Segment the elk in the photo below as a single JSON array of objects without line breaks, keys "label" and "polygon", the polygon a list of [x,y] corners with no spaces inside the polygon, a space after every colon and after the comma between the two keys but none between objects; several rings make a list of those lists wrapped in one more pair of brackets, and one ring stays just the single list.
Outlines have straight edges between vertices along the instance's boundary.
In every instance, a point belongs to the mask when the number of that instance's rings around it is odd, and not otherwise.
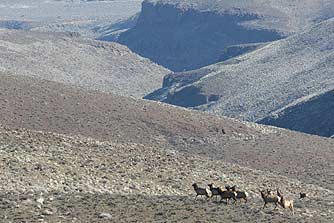
[{"label": "elk", "polygon": [[198,196],[207,196],[205,197],[209,198],[209,196],[208,192],[206,188],[202,188],[198,187],[199,186],[195,183],[193,184],[192,185],[196,193],[196,195],[195,200],[196,200]]},{"label": "elk", "polygon": [[248,193],[244,191],[240,191],[236,190],[236,185],[232,186],[234,187],[230,187],[231,191],[232,191],[236,192],[236,199],[240,199],[240,202],[242,198],[245,202],[246,203],[247,203],[248,195]]},{"label": "elk", "polygon": [[306,198],[307,196],[307,194],[305,193],[299,193],[300,195],[300,199]]},{"label": "elk", "polygon": [[220,193],[221,189],[218,187],[213,187],[213,184],[211,183],[212,184],[208,184],[209,188],[211,192],[211,199],[213,196],[217,196],[216,197],[220,195]]},{"label": "elk", "polygon": [[277,196],[281,197],[280,198],[279,204],[285,209],[290,209],[292,213],[293,216],[294,214],[293,200],[291,200],[285,199],[285,198],[279,190],[278,188],[277,191]]},{"label": "elk", "polygon": [[227,202],[231,199],[233,199],[235,204],[236,200],[237,193],[233,191],[225,190],[227,191],[220,189],[219,192],[219,194],[221,198],[220,202],[225,199],[227,204],[229,203]]},{"label": "elk", "polygon": [[268,203],[273,203],[275,204],[275,208],[276,210],[278,203],[279,205],[279,200],[280,200],[279,196],[266,193],[265,194],[265,190],[261,190],[263,191],[260,191],[262,199],[263,199],[264,203],[263,209],[265,208]]}]

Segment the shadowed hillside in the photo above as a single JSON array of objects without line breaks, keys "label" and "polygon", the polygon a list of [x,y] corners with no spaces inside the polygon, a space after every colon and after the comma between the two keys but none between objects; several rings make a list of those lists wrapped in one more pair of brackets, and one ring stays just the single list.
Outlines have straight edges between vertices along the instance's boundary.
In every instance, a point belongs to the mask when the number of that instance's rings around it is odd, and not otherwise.
[{"label": "shadowed hillside", "polygon": [[325,137],[331,137],[334,132],[334,118],[333,114],[334,108],[334,94],[333,90],[317,96],[298,103],[299,104],[288,106],[290,107],[285,108],[273,115],[258,122],[261,123],[266,124],[303,132],[311,134],[317,134],[321,135]]}]

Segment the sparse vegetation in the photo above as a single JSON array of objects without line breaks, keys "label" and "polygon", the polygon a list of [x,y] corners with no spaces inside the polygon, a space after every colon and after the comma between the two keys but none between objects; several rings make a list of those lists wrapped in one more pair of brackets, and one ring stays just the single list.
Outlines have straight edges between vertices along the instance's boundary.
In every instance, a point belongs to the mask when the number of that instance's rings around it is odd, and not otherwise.
[{"label": "sparse vegetation", "polygon": [[[333,215],[330,211],[330,203],[334,198],[334,194],[330,191],[288,178],[235,165],[201,156],[174,151],[169,151],[159,147],[133,143],[115,143],[108,141],[97,141],[91,138],[79,137],[70,137],[52,133],[6,128],[0,128],[1,161],[0,196],[2,200],[0,214],[7,217],[8,221],[16,221],[23,217],[28,221],[34,222],[36,218],[51,222],[62,220],[66,222],[76,218],[82,222],[99,222],[101,213],[111,214],[113,220],[153,219],[156,214],[157,219],[181,221],[183,217],[200,219],[204,221],[220,222],[224,219],[239,218],[241,222],[256,220],[271,221],[284,220],[329,222]],[[228,183],[232,182],[250,192],[251,199],[241,206],[237,205],[220,205],[215,202],[198,199],[195,203],[193,198],[194,190],[190,185],[193,181],[202,182],[211,182],[220,178],[222,172]],[[257,192],[258,186],[268,182],[292,193],[300,188],[318,199],[303,200],[303,206],[296,208],[294,216],[280,213],[281,209],[271,212],[265,209],[259,213],[261,198]],[[127,207],[129,212],[125,217],[121,212]],[[160,212],[168,214],[160,216]]]}]

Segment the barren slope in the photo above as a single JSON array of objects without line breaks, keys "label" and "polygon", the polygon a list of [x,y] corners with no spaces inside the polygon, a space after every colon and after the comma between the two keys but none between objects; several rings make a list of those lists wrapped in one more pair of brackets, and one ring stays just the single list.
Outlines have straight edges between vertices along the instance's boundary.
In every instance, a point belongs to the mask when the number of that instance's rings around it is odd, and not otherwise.
[{"label": "barren slope", "polygon": [[[191,72],[170,75],[168,86],[169,94],[161,90],[149,96],[149,98],[157,98],[169,103],[186,107],[196,107],[217,114],[224,115],[250,121],[258,121],[304,98],[322,94],[334,88],[333,64],[334,28],[334,19],[330,19],[300,33],[283,40],[277,41],[251,53],[233,59]],[[317,121],[312,121],[316,129],[319,128]],[[160,92],[164,92],[164,96],[159,97]],[[325,135],[318,131],[316,134]]]},{"label": "barren slope", "polygon": [[[304,182],[319,184],[326,188],[333,189],[334,157],[333,150],[334,140],[306,135],[275,128],[262,126],[214,116],[208,114],[137,99],[131,99],[114,95],[95,92],[88,92],[58,83],[38,80],[20,76],[2,75],[0,85],[0,123],[13,128],[21,127],[36,130],[49,131],[71,135],[80,135],[120,143],[137,143],[151,146],[175,150],[182,153],[198,154],[202,156],[226,161],[261,170],[268,170],[298,179]],[[224,128],[225,134],[221,133]]]},{"label": "barren slope", "polygon": [[[208,221],[213,222],[231,221],[236,222],[270,221],[279,222],[330,222],[334,219],[333,210],[334,193],[315,185],[306,184],[299,181],[279,176],[266,172],[256,171],[220,161],[198,156],[191,154],[182,154],[173,150],[165,150],[157,146],[152,146],[130,143],[121,144],[98,141],[89,138],[75,137],[67,137],[62,135],[18,129],[16,130],[0,127],[1,161],[0,168],[1,172],[0,185],[1,208],[0,215],[5,221],[24,222],[71,222],[75,221],[84,222],[102,222],[106,221],[117,222],[155,222],[159,221],[180,222]],[[192,182],[197,182],[203,185],[212,182],[220,186],[235,184],[250,194],[249,202],[245,204],[230,205],[220,204],[213,200],[207,201],[201,199],[194,201],[194,193],[191,187]],[[295,213],[293,217],[289,211],[279,208],[274,211],[272,206],[261,211],[263,203],[258,193],[259,189],[269,188],[274,189],[280,187],[286,196],[295,200]],[[308,198],[303,200],[298,199],[299,190],[308,193]]]},{"label": "barren slope", "polygon": [[82,39],[73,34],[33,32],[27,31],[0,30],[0,70],[5,71],[9,71],[13,74],[38,77],[44,79],[75,85],[91,89],[115,93],[123,95],[141,97],[151,91],[161,86],[161,81],[165,75],[170,71],[153,63],[147,59],[141,57],[132,52],[126,47],[116,43],[109,43]]}]

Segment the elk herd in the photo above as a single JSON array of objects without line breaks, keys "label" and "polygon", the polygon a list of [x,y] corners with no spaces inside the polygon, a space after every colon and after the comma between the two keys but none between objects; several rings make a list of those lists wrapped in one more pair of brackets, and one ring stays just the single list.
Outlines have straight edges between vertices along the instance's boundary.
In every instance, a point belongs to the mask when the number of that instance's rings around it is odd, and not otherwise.
[{"label": "elk herd", "polygon": [[[216,199],[220,197],[220,202],[225,201],[227,205],[231,199],[235,204],[238,200],[247,203],[249,196],[246,191],[237,190],[236,186],[225,186],[225,188],[218,187],[214,187],[213,184],[208,184],[208,188],[202,188],[195,183],[192,185],[196,193],[195,201],[198,196],[204,196],[208,199],[211,198],[216,197]],[[260,190],[259,192],[264,203],[263,209],[269,204],[274,204],[276,209],[278,205],[285,209],[289,209],[294,215],[294,210],[293,201],[286,198],[278,188],[275,194],[268,189],[266,190]],[[300,198],[305,198],[307,194],[303,193],[300,193]]]}]

